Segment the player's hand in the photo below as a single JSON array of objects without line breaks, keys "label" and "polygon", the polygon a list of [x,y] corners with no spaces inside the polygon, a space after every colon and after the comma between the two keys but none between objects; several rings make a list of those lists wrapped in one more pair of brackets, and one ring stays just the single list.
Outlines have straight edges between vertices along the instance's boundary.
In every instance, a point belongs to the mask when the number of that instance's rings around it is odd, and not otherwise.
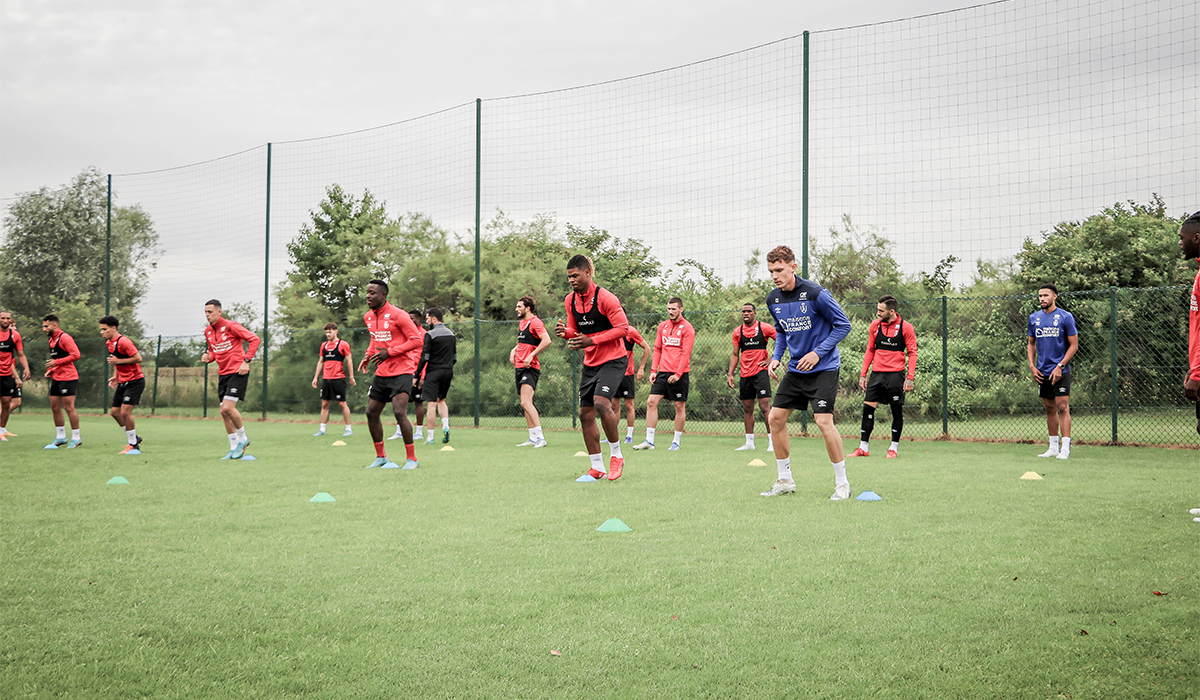
[{"label": "player's hand", "polygon": [[865,391],[867,384],[867,377],[860,377],[858,384],[860,389]]},{"label": "player's hand", "polygon": [[107,355],[106,362],[110,365],[115,365],[118,358],[114,355]]},{"label": "player's hand", "polygon": [[54,368],[58,365],[55,359],[51,358],[46,360],[45,364],[45,368],[49,370]]},{"label": "player's hand", "polygon": [[1200,400],[1200,380],[1188,378],[1189,379],[1185,379],[1184,386],[1185,397],[1190,401],[1196,402]]},{"label": "player's hand", "polygon": [[356,381],[354,377],[350,377],[349,380],[349,385],[352,386],[356,386]]},{"label": "player's hand", "polygon": [[556,323],[555,330],[556,335],[565,339],[567,331],[567,327],[560,318]]},{"label": "player's hand", "polygon": [[914,380],[906,379],[903,386],[903,391],[908,392],[914,390],[915,386]]},{"label": "player's hand", "polygon": [[247,375],[250,370],[250,363],[246,361],[243,361],[236,374],[243,375]]},{"label": "player's hand", "polygon": [[652,369],[649,375],[649,382],[653,384],[656,380],[657,375],[657,371]]},{"label": "player's hand", "polygon": [[1044,382],[1045,376],[1035,367],[1031,367],[1032,374],[1036,382],[1040,384]]},{"label": "player's hand", "polygon": [[728,374],[727,377],[727,384],[730,389],[734,388],[734,378],[732,374]]},{"label": "player's hand", "polygon": [[[23,382],[20,376],[14,373],[15,387],[19,389],[23,386]],[[27,380],[29,379],[29,373],[27,370],[24,374],[24,379]]]},{"label": "player's hand", "polygon": [[116,388],[118,383],[116,377],[113,377],[108,380],[108,385],[112,388]]},{"label": "player's hand", "polygon": [[778,380],[779,378],[777,372],[782,363],[778,360],[772,359],[769,364],[768,371],[772,379]]},{"label": "player's hand", "polygon": [[378,365],[390,357],[390,354],[387,348],[381,348],[369,358],[371,364]]},{"label": "player's hand", "polygon": [[797,364],[797,369],[802,372],[806,372],[812,369],[820,361],[820,357],[814,352],[810,352],[800,358]]},{"label": "player's hand", "polygon": [[636,379],[639,383],[640,382],[644,379],[644,370],[640,369],[636,372]]},{"label": "player's hand", "polygon": [[1049,380],[1051,384],[1056,383],[1061,380],[1062,374],[1062,369],[1060,366],[1056,366],[1049,376]]},{"label": "player's hand", "polygon": [[595,345],[594,341],[589,337],[585,335],[580,335],[568,340],[568,345],[571,349],[580,350]]},{"label": "player's hand", "polygon": [[312,388],[316,389],[317,387],[318,389],[318,380],[316,379],[315,378],[312,382]]},{"label": "player's hand", "polygon": [[211,362],[211,358],[208,352],[204,352],[201,357],[201,361],[203,364],[207,364]]},{"label": "player's hand", "polygon": [[30,369],[26,368],[23,373],[23,379],[27,381],[31,378],[31,374]]},{"label": "player's hand", "polygon": [[768,365],[768,361],[766,360],[762,360],[757,363],[758,368],[766,368]]},{"label": "player's hand", "polygon": [[358,369],[359,373],[365,373],[367,368],[368,364],[369,357],[364,357],[360,362]]},{"label": "player's hand", "polygon": [[676,383],[680,379],[680,375],[673,374],[668,377],[667,383],[672,384]]}]

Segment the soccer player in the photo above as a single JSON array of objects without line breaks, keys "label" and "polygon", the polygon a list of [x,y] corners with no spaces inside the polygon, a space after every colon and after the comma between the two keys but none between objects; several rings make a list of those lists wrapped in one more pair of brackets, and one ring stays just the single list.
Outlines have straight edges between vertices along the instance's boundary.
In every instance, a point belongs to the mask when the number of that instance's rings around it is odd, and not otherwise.
[{"label": "soccer player", "polygon": [[[55,449],[65,444],[69,450],[82,445],[79,426],[79,418],[75,405],[79,375],[74,363],[82,357],[80,351],[73,337],[61,330],[59,318],[52,313],[43,318],[42,328],[48,337],[50,357],[45,364],[46,371],[45,376],[51,379],[49,393],[50,404],[56,429],[56,439],[43,449]],[[64,409],[70,422],[72,432],[70,442],[66,438],[63,414]]]},{"label": "soccer player", "polygon": [[766,368],[769,361],[768,341],[778,337],[774,326],[757,321],[755,304],[745,303],[741,308],[742,323],[733,332],[732,340],[733,346],[727,376],[727,386],[734,389],[734,369],[739,366],[739,397],[744,409],[745,443],[734,451],[755,450],[754,421],[754,407],[757,402],[767,427],[768,451],[773,451],[773,442],[771,438],[768,420],[771,396],[769,373]]},{"label": "soccer player", "polygon": [[367,286],[366,299],[369,310],[364,316],[364,322],[371,335],[371,341],[358,369],[365,374],[368,364],[376,367],[375,376],[369,388],[366,412],[368,426],[377,457],[367,468],[379,467],[392,468],[385,452],[381,415],[383,408],[390,401],[394,415],[402,430],[406,453],[405,469],[414,469],[419,466],[414,449],[411,424],[407,416],[407,404],[411,393],[421,345],[421,335],[407,312],[387,302],[389,287],[383,280],[373,279]]},{"label": "soccer player", "polygon": [[[19,401],[22,383],[30,379],[31,373],[27,359],[23,351],[23,342],[21,336],[14,326],[11,311],[0,311],[0,442],[17,435],[7,432],[7,422],[15,402]],[[23,368],[23,375],[18,374],[13,370],[17,360]]]},{"label": "soccer player", "polygon": [[[1189,318],[1188,351],[1189,365],[1184,381],[1184,391],[1186,398],[1190,401],[1196,402],[1197,431],[1200,435],[1200,272],[1198,270],[1190,297]],[[1200,258],[1200,211],[1191,215],[1182,225],[1179,233],[1181,250],[1185,261]]]},{"label": "soccer player", "polygon": [[[860,446],[849,456],[854,457],[869,457],[869,440],[874,427],[874,415],[879,403],[889,404],[892,416],[891,443],[886,455],[888,459],[897,458],[900,439],[903,427],[903,408],[906,393],[913,390],[917,355],[916,333],[911,323],[902,320],[897,312],[898,301],[892,296],[886,295],[879,299],[877,306],[877,319],[869,325],[867,346],[860,374],[859,388],[866,391],[860,435]],[[872,373],[868,382],[868,369]]]},{"label": "soccer player", "polygon": [[[424,377],[424,373],[418,377],[414,377],[413,388],[409,393],[410,397],[409,401],[414,407],[416,420],[413,424],[413,438],[414,444],[423,440],[423,426],[426,415],[426,404],[422,399],[418,388]],[[422,348],[427,331],[422,323],[424,315],[417,307],[408,311],[410,318],[419,331],[422,341]],[[404,439],[400,423],[397,421],[396,432],[386,440]]]},{"label": "soccer player", "polygon": [[421,398],[429,405],[426,427],[426,444],[434,444],[434,415],[441,416],[443,435],[442,443],[450,442],[449,417],[446,399],[453,377],[453,368],[456,363],[456,336],[443,322],[443,313],[438,307],[431,307],[426,312],[426,322],[430,327],[424,338],[422,351],[416,372]]},{"label": "soccer player", "polygon": [[663,396],[669,396],[675,404],[674,435],[669,451],[679,450],[686,418],[686,404],[689,388],[690,359],[695,339],[695,329],[683,316],[682,299],[673,296],[668,303],[668,319],[660,323],[656,331],[656,340],[651,361],[650,381],[651,385],[647,405],[645,440],[632,448],[636,450],[653,450],[655,446],[655,435],[658,418],[658,405]]},{"label": "soccer player", "polygon": [[536,316],[536,303],[531,296],[524,296],[516,302],[516,312],[519,320],[518,325],[517,343],[511,351],[509,359],[515,370],[515,382],[519,394],[520,404],[525,414],[529,436],[527,440],[516,446],[540,448],[547,445],[541,426],[539,413],[533,403],[533,398],[540,376],[540,362],[537,356],[552,344],[552,340],[542,320]]},{"label": "soccer player", "polygon": [[[634,427],[636,415],[635,403],[636,389],[636,382],[640,382],[644,377],[644,367],[652,352],[652,348],[636,328],[631,323],[627,329],[624,341],[627,357],[627,368],[617,395],[619,399],[623,401],[627,420],[627,432],[624,440],[625,444],[631,444],[633,440]],[[635,374],[633,356],[635,346],[640,346],[644,349]]]},{"label": "soccer player", "polygon": [[[226,428],[229,450],[222,459],[241,459],[250,443],[237,403],[246,396],[250,367],[262,340],[255,334],[237,322],[224,318],[221,302],[215,298],[205,302],[204,311],[208,325],[204,329],[206,350],[201,357],[201,363],[217,362],[219,379],[217,394],[220,399],[220,413]],[[249,348],[243,349],[243,340]]]},{"label": "soccer player", "polygon": [[107,315],[98,320],[100,333],[105,340],[108,355],[105,361],[114,368],[114,374],[108,381],[109,386],[115,389],[112,401],[111,415],[125,432],[127,444],[119,454],[126,455],[141,455],[140,446],[142,439],[136,433],[134,420],[132,416],[133,407],[138,405],[145,386],[144,374],[140,366],[142,356],[132,341],[119,333],[119,319],[111,315]]},{"label": "soccer player", "polygon": [[769,418],[779,479],[762,496],[772,496],[796,492],[796,486],[791,474],[789,440],[787,422],[793,410],[805,410],[812,402],[814,419],[820,429],[835,476],[835,490],[829,500],[850,499],[851,489],[846,473],[842,442],[833,420],[833,411],[837,392],[840,358],[837,345],[851,331],[851,324],[828,290],[795,274],[797,267],[793,251],[788,246],[778,246],[767,254],[768,269],[776,288],[767,295],[766,305],[775,322],[777,337],[769,368],[772,378],[777,378],[784,350],[791,356],[785,374],[777,388]]},{"label": "soccer player", "polygon": [[326,341],[321,344],[318,360],[312,383],[312,388],[317,388],[321,378],[321,407],[319,431],[312,436],[316,437],[325,435],[331,401],[339,401],[345,422],[345,429],[342,437],[353,436],[351,413],[346,400],[347,392],[347,378],[350,386],[356,386],[356,381],[354,375],[351,349],[348,343],[338,338],[338,327],[336,323],[330,322],[324,325]]},{"label": "soccer player", "polygon": [[[590,463],[587,475],[598,481],[606,476],[609,481],[616,481],[623,472],[624,463],[618,430],[618,418],[612,403],[628,366],[623,341],[629,323],[618,298],[593,282],[594,266],[587,256],[577,254],[568,260],[566,272],[572,291],[565,299],[566,323],[561,320],[556,324],[556,335],[566,339],[571,350],[584,350],[579,397],[581,428]],[[596,419],[598,415],[610,448],[610,465],[605,473]]]},{"label": "soccer player", "polygon": [[[1072,377],[1070,362],[1078,349],[1078,334],[1073,314],[1056,306],[1058,292],[1055,285],[1046,282],[1038,290],[1039,310],[1030,315],[1028,322],[1028,337],[1027,352],[1030,371],[1039,386],[1039,395],[1043,400],[1049,435],[1049,449],[1038,457],[1069,459],[1071,422],[1069,398]],[[1061,444],[1059,436],[1060,427],[1062,435]]]}]

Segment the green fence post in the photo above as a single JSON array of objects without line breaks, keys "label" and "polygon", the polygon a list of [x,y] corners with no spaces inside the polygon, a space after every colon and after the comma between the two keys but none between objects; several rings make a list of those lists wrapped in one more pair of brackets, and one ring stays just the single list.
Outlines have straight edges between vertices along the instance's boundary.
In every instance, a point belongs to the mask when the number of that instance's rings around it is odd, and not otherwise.
[{"label": "green fence post", "polygon": [[809,115],[809,31],[805,30],[803,36],[802,140],[802,277],[808,279],[809,272],[808,191]]},{"label": "green fence post", "polygon": [[202,415],[203,419],[207,417],[208,382],[208,363],[204,363],[203,394]]},{"label": "green fence post", "polygon": [[1110,367],[1111,389],[1111,438],[1113,443],[1118,443],[1119,382],[1118,371],[1117,337],[1117,287],[1110,287]]},{"label": "green fence post", "polygon": [[157,338],[157,344],[155,360],[154,387],[153,385],[151,414],[154,415],[156,410],[157,395],[158,391],[159,367],[159,362],[161,354],[161,343],[162,337],[160,334]]},{"label": "green fence post", "polygon": [[[106,228],[106,256],[105,279],[105,315],[111,314],[111,211],[112,189],[112,175],[108,173],[107,181]],[[105,377],[102,383],[103,397],[102,407],[107,407],[109,399],[107,377],[107,370],[105,370]],[[105,352],[106,360],[109,353]]]},{"label": "green fence post", "polygon": [[946,295],[942,295],[942,376],[941,383],[943,436],[948,436],[948,316],[947,309],[948,303]]},{"label": "green fence post", "polygon": [[570,350],[571,373],[572,381],[572,399],[571,403],[572,411],[572,429],[578,427],[579,391],[579,380],[577,362],[578,351]]},{"label": "green fence post", "polygon": [[269,336],[269,267],[270,233],[271,177],[272,144],[268,141],[267,148],[266,192],[265,231],[264,293],[264,314],[263,337],[261,343],[262,365],[262,419],[267,419],[268,392]]},{"label": "green fence post", "polygon": [[480,420],[480,377],[481,373],[480,342],[480,328],[481,282],[480,278],[481,240],[480,230],[481,222],[481,99],[476,99],[476,167],[475,190],[475,255],[474,278],[474,426],[479,428]]}]

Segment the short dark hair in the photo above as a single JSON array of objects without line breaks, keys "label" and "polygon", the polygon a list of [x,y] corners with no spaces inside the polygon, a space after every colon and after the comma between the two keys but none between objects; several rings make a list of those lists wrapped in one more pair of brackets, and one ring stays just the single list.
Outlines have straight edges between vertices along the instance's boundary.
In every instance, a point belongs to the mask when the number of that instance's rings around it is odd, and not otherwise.
[{"label": "short dark hair", "polygon": [[104,325],[115,328],[119,327],[119,319],[112,315],[107,315],[99,319],[98,323]]},{"label": "short dark hair", "polygon": [[536,303],[532,297],[527,295],[520,298],[518,302],[523,304],[531,313],[536,313]]},{"label": "short dark hair", "polygon": [[436,307],[431,307],[425,311],[427,316],[431,316],[441,323],[444,319],[443,312],[440,308]]},{"label": "short dark hair", "polygon": [[1181,228],[1186,227],[1190,225],[1200,225],[1200,211],[1197,211],[1189,216],[1183,223]]},{"label": "short dark hair", "polygon": [[756,310],[756,308],[754,304],[750,302],[746,302],[741,306],[745,307],[746,306],[750,306],[752,310]]},{"label": "short dark hair", "polygon": [[338,330],[338,326],[335,322],[330,322],[325,324],[323,328],[325,330]]},{"label": "short dark hair", "polygon": [[887,309],[894,311],[898,308],[898,303],[895,297],[890,295],[885,295],[880,297],[877,303],[884,304]]},{"label": "short dark hair", "polygon": [[1059,291],[1055,285],[1051,283],[1045,283],[1038,286],[1038,291],[1043,289],[1047,289],[1051,290],[1054,294],[1058,295]]},{"label": "short dark hair", "polygon": [[419,317],[424,316],[420,308],[415,307],[408,310],[409,315],[412,316],[414,315]]},{"label": "short dark hair", "polygon": [[581,254],[576,254],[568,260],[566,268],[569,269],[576,269],[592,271],[594,268],[591,260],[588,256]]},{"label": "short dark hair", "polygon": [[769,263],[778,262],[791,263],[795,261],[795,255],[791,248],[785,245],[781,245],[776,247],[767,253],[766,260]]},{"label": "short dark hair", "polygon": [[681,298],[676,296],[672,297],[668,300],[668,304],[676,304],[682,308],[683,304]]},{"label": "short dark hair", "polygon": [[49,314],[44,316],[42,320],[44,322],[50,322],[59,323],[59,317],[54,314]]},{"label": "short dark hair", "polygon": [[220,301],[216,299],[211,299],[205,302],[205,306],[211,305],[217,308],[222,308],[222,305]]},{"label": "short dark hair", "polygon": [[368,282],[368,285],[375,285],[382,288],[382,290],[385,296],[389,293],[389,287],[387,283],[380,279],[373,279]]}]

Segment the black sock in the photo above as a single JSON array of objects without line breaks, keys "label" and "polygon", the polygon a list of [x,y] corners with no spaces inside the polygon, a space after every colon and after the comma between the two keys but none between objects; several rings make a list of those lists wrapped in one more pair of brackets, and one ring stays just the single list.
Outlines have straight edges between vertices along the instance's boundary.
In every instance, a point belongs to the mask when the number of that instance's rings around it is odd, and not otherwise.
[{"label": "black sock", "polygon": [[899,442],[904,423],[903,412],[903,404],[891,404],[891,411],[893,419],[892,424],[891,434],[893,442]]},{"label": "black sock", "polygon": [[862,422],[860,434],[860,440],[863,442],[868,442],[874,427],[874,413],[876,409],[864,403]]}]

